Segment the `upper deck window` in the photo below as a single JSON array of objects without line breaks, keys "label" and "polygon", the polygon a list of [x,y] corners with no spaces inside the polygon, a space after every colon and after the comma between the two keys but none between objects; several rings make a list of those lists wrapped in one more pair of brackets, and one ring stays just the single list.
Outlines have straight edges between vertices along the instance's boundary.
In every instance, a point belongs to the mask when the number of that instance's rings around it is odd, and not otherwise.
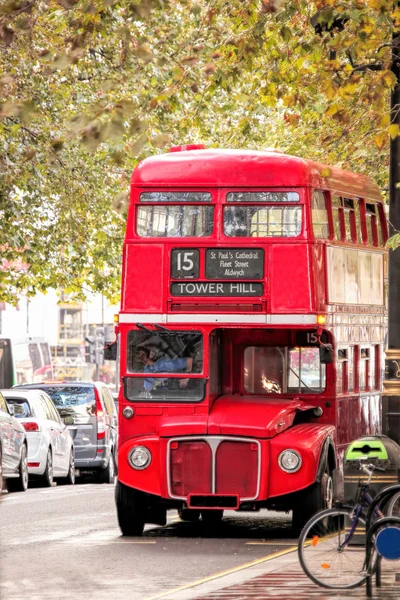
[{"label": "upper deck window", "polygon": [[140,202],[163,203],[174,203],[181,202],[187,203],[208,202],[212,202],[212,196],[210,192],[194,192],[162,191],[155,192],[144,192],[140,194]]},{"label": "upper deck window", "polygon": [[354,205],[354,200],[347,198],[343,198],[344,210],[345,237],[346,241],[353,242],[357,242],[356,221]]},{"label": "upper deck window", "polygon": [[376,209],[375,203],[366,203],[365,208],[366,206],[366,223],[368,239],[368,244],[371,245],[376,246],[378,242],[377,235]]},{"label": "upper deck window", "polygon": [[314,189],[312,197],[312,219],[313,229],[315,237],[321,239],[325,239],[329,238],[329,223],[327,205],[327,200],[326,196],[323,191],[315,190]]},{"label": "upper deck window", "polygon": [[227,202],[244,202],[248,203],[259,202],[273,203],[284,202],[300,202],[300,195],[296,192],[269,192],[263,191],[261,192],[257,191],[255,192],[232,192],[228,193],[226,198]]},{"label": "upper deck window", "polygon": [[294,237],[300,234],[302,226],[302,207],[274,206],[236,206],[234,207],[225,207],[224,212],[224,234],[230,237]]},{"label": "upper deck window", "polygon": [[186,206],[162,205],[154,206],[139,206],[137,212],[137,234],[141,237],[201,237],[210,236],[213,230],[214,208],[210,206],[205,207],[192,205]]}]

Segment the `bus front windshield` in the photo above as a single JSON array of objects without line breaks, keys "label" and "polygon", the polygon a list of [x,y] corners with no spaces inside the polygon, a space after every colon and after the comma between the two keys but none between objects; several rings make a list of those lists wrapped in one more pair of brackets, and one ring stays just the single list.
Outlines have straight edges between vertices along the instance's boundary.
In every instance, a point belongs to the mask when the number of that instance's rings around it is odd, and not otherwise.
[{"label": "bus front windshield", "polygon": [[[142,374],[142,377],[126,377],[126,396],[129,400],[168,401],[201,401],[204,396],[205,383],[203,379],[188,377],[188,374],[198,374],[203,372],[203,337],[201,333],[196,331],[149,331],[130,331],[128,335],[127,354],[127,373]],[[168,377],[168,374],[182,374],[182,377]]]},{"label": "bus front windshield", "polygon": [[244,352],[244,388],[246,393],[257,394],[284,394],[288,393],[305,394],[320,393],[324,391],[326,374],[325,365],[320,363],[319,347],[312,347],[247,346]]}]

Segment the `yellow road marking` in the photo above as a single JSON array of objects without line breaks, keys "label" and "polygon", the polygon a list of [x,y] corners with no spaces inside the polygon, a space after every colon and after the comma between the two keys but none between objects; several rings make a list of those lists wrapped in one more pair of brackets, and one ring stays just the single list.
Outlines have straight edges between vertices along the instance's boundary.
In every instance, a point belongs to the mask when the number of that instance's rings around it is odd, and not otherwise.
[{"label": "yellow road marking", "polygon": [[94,541],[96,542],[91,541],[87,543],[91,545],[93,544],[96,545],[120,544],[155,544],[158,542],[156,541]]},{"label": "yellow road marking", "polygon": [[280,542],[267,542],[259,541],[255,541],[253,542],[246,542],[246,545],[262,545],[281,546],[292,546],[292,542],[288,543]]},{"label": "yellow road marking", "polygon": [[177,587],[163,593],[146,598],[145,600],[158,600],[175,593],[189,589],[225,576],[268,561],[281,556],[288,554],[297,550],[297,546],[293,546],[289,548],[272,554],[239,566],[215,574],[196,581],[192,583]]}]

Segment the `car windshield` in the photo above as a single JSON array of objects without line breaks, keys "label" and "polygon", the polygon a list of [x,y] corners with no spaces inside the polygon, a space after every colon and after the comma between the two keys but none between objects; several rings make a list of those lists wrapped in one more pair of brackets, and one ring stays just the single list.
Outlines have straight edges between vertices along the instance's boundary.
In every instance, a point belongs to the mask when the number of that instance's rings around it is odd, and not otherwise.
[{"label": "car windshield", "polygon": [[80,387],[78,386],[70,386],[60,387],[49,387],[43,388],[50,397],[57,408],[72,407],[80,406],[90,404],[92,404],[95,400],[94,388],[85,386]]},{"label": "car windshield", "polygon": [[14,405],[14,416],[17,418],[25,418],[33,416],[29,403],[26,398],[5,398],[8,405]]}]

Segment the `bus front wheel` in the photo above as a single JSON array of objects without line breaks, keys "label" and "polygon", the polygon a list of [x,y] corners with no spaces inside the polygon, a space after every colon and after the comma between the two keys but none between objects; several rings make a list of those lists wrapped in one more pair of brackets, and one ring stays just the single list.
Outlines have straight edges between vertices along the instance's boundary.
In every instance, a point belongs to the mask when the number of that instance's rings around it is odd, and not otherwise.
[{"label": "bus front wheel", "polygon": [[333,476],[327,463],[319,480],[301,493],[297,506],[293,508],[292,528],[297,532],[300,532],[304,526],[313,515],[318,512],[332,507],[334,495],[333,484]]},{"label": "bus front wheel", "polygon": [[136,491],[118,481],[115,490],[115,497],[119,527],[123,536],[140,536],[143,532],[145,524],[145,509]]}]

